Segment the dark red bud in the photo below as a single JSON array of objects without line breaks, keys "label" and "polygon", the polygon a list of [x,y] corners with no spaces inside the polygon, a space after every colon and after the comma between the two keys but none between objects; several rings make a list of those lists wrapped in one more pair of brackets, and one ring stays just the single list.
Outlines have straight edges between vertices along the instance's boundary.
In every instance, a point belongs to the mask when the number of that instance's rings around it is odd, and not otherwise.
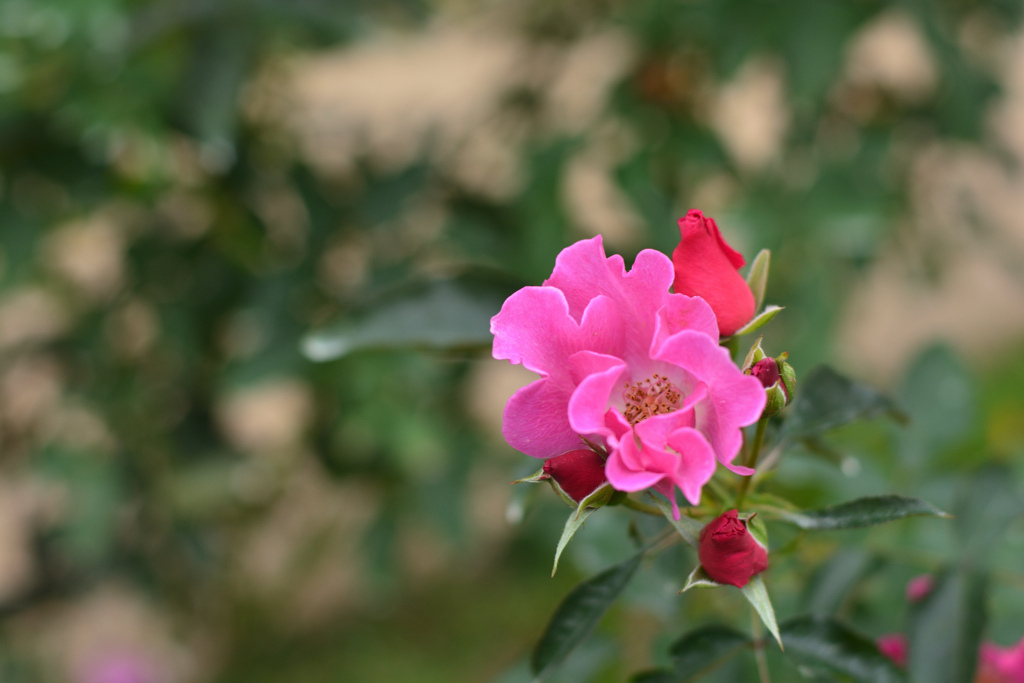
[{"label": "dark red bud", "polygon": [[748,530],[745,522],[739,519],[737,510],[730,510],[708,523],[701,532],[698,552],[701,565],[710,578],[719,583],[733,585],[741,588],[746,585],[753,576],[765,570],[768,565],[767,550],[758,544]]},{"label": "dark red bud", "polygon": [[765,388],[769,388],[779,381],[781,377],[777,362],[774,358],[766,357],[759,361],[751,367],[750,374],[759,379]]},{"label": "dark red bud", "polygon": [[546,460],[543,466],[544,473],[548,474],[571,499],[578,503],[607,482],[604,471],[605,461],[599,454],[590,449],[577,449]]}]

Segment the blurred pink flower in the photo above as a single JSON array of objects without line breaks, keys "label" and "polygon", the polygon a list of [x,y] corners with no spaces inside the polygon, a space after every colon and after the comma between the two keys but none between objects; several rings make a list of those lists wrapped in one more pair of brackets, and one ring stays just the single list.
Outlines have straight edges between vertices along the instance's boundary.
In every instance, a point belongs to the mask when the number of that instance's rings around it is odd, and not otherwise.
[{"label": "blurred pink flower", "polygon": [[673,487],[679,487],[691,504],[699,503],[701,489],[714,473],[716,459],[737,473],[750,475],[751,469],[731,464],[742,444],[741,428],[757,421],[765,405],[764,389],[756,378],[744,375],[718,343],[718,326],[711,308],[702,299],[668,292],[674,277],[672,261],[658,251],[642,250],[628,273],[620,256],[606,257],[600,235],[565,248],[558,257],[551,277],[541,286],[526,287],[511,295],[491,322],[494,357],[522,365],[543,377],[513,394],[504,411],[503,434],[512,447],[534,457],[549,458],[580,447],[581,436],[604,445],[610,454],[606,466],[607,479],[617,490],[636,491],[651,487],[669,497],[678,518]]},{"label": "blurred pink flower", "polygon": [[84,667],[76,678],[79,683],[157,683],[159,677],[156,668],[148,658],[136,653],[125,652],[107,653],[97,658]]},{"label": "blurred pink flower", "polygon": [[877,639],[876,643],[879,650],[882,654],[891,660],[898,666],[905,667],[907,663],[908,651],[908,645],[906,636],[899,634],[888,634],[882,636]]},{"label": "blurred pink flower", "polygon": [[924,600],[934,587],[934,577],[929,574],[924,574],[913,578],[908,583],[906,587],[906,601],[914,603]]},{"label": "blurred pink flower", "polygon": [[976,683],[1024,683],[1024,637],[1016,645],[1006,648],[990,643],[985,643],[981,645]]}]

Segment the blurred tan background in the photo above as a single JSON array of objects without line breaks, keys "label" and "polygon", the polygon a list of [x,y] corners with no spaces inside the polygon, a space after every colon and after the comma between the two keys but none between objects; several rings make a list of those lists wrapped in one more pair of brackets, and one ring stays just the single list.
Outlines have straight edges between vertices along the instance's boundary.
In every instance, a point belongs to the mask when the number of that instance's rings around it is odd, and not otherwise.
[{"label": "blurred tan background", "polygon": [[[559,248],[600,232],[610,251],[672,250],[676,218],[695,206],[716,218],[728,240],[750,258],[762,247],[774,250],[769,301],[787,306],[765,341],[803,369],[827,359],[853,376],[896,391],[915,356],[938,340],[958,352],[983,398],[977,424],[955,438],[986,438],[1005,458],[1018,458],[1024,443],[1024,396],[1008,382],[1024,368],[1024,41],[1017,3],[969,2],[944,7],[880,2],[793,3],[614,1],[261,3],[0,1],[0,681],[195,683],[203,681],[510,681],[554,604],[576,577],[604,566],[617,548],[598,531],[554,582],[545,575],[563,512],[549,499],[532,512],[507,482],[536,466],[500,440],[501,408],[531,373],[489,359],[486,317],[511,290],[544,279]],[[616,680],[651,661],[652,638],[673,608],[655,592],[626,607],[623,651],[564,674],[564,680]],[[451,284],[430,301],[455,316],[438,332],[402,308],[441,282]],[[343,350],[318,357],[304,337],[332,329]]]}]

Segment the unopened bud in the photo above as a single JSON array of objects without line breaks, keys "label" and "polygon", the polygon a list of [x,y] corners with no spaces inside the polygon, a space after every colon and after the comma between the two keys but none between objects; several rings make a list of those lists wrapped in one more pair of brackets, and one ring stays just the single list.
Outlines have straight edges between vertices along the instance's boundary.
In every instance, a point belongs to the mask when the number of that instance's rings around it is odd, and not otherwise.
[{"label": "unopened bud", "polygon": [[767,569],[768,563],[767,551],[748,530],[747,522],[739,518],[736,510],[730,510],[713,520],[702,529],[699,538],[698,554],[701,565],[710,578],[719,583],[734,585],[741,588],[745,586],[753,576]]},{"label": "unopened bud", "polygon": [[774,358],[766,357],[754,364],[750,370],[750,374],[758,379],[765,388],[768,389],[776,385],[781,378],[778,364]]},{"label": "unopened bud", "polygon": [[543,466],[543,472],[550,477],[553,487],[566,502],[574,507],[592,495],[603,487],[607,488],[608,496],[590,502],[593,507],[605,504],[614,492],[605,476],[605,459],[592,449],[577,449],[546,460]]}]

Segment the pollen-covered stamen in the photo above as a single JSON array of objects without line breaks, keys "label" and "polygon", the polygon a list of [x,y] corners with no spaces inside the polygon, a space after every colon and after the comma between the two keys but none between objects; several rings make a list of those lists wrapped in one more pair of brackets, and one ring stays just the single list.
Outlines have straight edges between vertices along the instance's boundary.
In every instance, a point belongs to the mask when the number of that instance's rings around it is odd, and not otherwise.
[{"label": "pollen-covered stamen", "polygon": [[655,374],[653,376],[635,383],[626,383],[624,389],[625,408],[624,416],[632,426],[649,417],[656,415],[670,413],[680,408],[682,400],[682,393],[666,377]]}]

